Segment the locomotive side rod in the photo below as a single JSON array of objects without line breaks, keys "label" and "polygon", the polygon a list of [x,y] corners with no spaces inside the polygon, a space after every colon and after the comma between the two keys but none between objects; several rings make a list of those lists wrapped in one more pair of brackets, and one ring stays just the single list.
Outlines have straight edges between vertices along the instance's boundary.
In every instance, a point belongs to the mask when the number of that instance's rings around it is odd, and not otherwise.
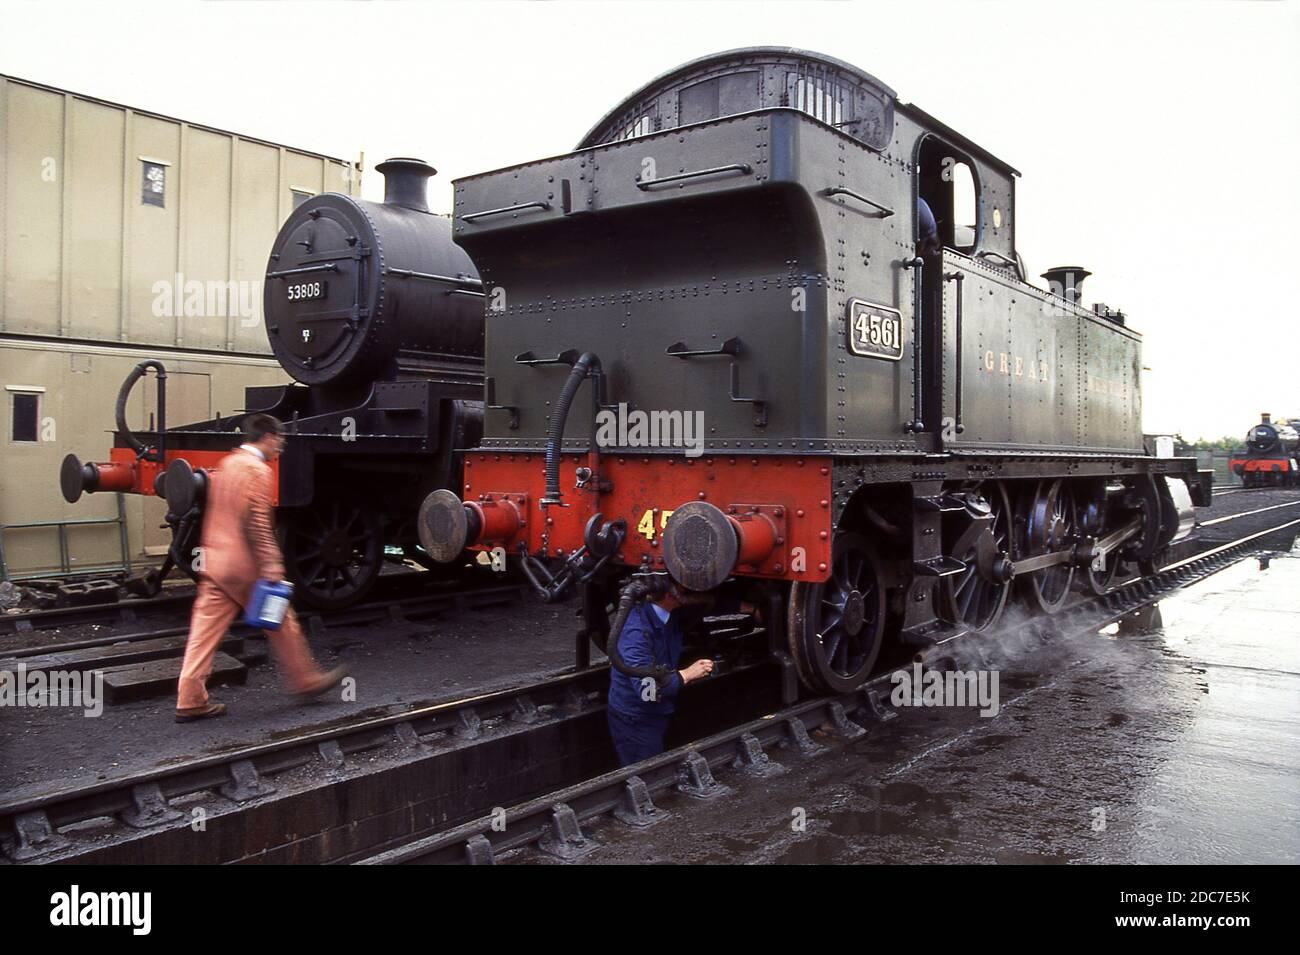
[{"label": "locomotive side rod", "polygon": [[[1074,563],[1081,565],[1091,564],[1094,570],[1104,569],[1104,560],[1115,550],[1140,533],[1142,528],[1142,518],[1135,518],[1127,524],[1089,546],[1085,543],[1075,548],[1062,550],[1010,562],[1010,576],[1012,577],[1059,565]],[[1099,560],[1103,562],[1100,567],[1096,564]]]}]

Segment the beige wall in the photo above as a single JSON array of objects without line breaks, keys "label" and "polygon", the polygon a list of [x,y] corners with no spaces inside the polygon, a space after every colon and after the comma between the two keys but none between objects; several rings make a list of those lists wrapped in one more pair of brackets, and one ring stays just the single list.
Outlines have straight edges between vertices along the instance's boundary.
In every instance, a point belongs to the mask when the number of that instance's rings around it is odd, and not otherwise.
[{"label": "beige wall", "polygon": [[[331,191],[359,194],[360,180],[352,164],[0,75],[0,401],[0,523],[117,516],[115,495],[89,495],[73,506],[62,501],[58,479],[60,460],[71,451],[87,462],[108,459],[116,394],[123,377],[143,358],[160,358],[169,370],[169,425],[189,423],[243,408],[244,387],[286,383],[287,377],[270,355],[261,315],[261,285],[272,241],[299,194]],[[3,537],[9,572],[24,574],[58,569],[58,532],[51,528],[9,531]],[[139,563],[165,546],[170,535],[159,528],[165,507],[154,498],[124,497],[132,561]],[[118,528],[109,524],[70,530],[73,568],[113,564],[120,559]],[[16,442],[11,431],[15,388],[38,392],[43,430],[36,443]],[[144,159],[163,165],[165,186],[162,207],[143,202]],[[138,384],[132,397],[131,424],[143,427],[155,400],[152,375]],[[179,315],[173,293],[159,309],[159,281],[175,287],[178,272],[182,277]]]},{"label": "beige wall", "polygon": [[[0,278],[0,332],[268,354],[269,350],[261,320],[261,283],[273,237],[293,206],[294,193],[360,192],[353,164],[0,76]],[[157,162],[164,170],[164,203],[161,207],[142,201],[145,161]],[[191,298],[192,283],[202,283],[203,294]],[[165,294],[179,284],[179,315],[176,294]]]},{"label": "beige wall", "polygon": [[[62,343],[26,343],[0,337],[0,391],[4,402],[0,452],[0,524],[67,519],[114,518],[118,511],[114,494],[90,494],[73,506],[63,501],[58,480],[60,462],[69,451],[86,461],[106,461],[112,442],[114,406],[119,385],[134,365],[145,358],[161,358],[168,370],[168,422],[174,426],[234,412],[244,407],[244,387],[288,383],[288,377],[273,359],[254,359],[97,346],[69,346]],[[5,560],[10,573],[21,575],[57,570],[59,562],[58,539],[55,528],[9,530],[4,533]],[[131,560],[144,567],[158,563],[146,554],[147,547],[155,554],[169,542],[169,533],[158,528],[166,508],[158,499],[125,495]],[[117,526],[105,525],[71,529],[69,537],[74,570],[118,563],[120,550]],[[13,389],[39,389],[41,432],[36,443],[16,442],[12,432]],[[134,388],[127,420],[134,427],[146,426],[155,404],[154,380],[152,374]]]}]

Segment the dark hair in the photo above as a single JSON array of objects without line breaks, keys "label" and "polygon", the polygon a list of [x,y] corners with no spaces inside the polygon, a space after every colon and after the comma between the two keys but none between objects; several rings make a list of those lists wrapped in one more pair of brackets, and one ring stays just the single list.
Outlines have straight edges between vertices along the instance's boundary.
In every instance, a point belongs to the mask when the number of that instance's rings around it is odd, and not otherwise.
[{"label": "dark hair", "polygon": [[284,431],[282,423],[272,415],[259,413],[248,417],[243,421],[242,429],[245,435],[253,442],[259,441],[268,434],[283,435]]}]

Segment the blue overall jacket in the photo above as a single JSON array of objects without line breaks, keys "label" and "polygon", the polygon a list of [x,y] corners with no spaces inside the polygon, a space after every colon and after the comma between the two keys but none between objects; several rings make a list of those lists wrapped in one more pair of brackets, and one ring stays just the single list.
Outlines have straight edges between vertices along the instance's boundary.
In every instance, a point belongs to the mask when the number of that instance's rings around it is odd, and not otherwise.
[{"label": "blue overall jacket", "polygon": [[628,676],[612,668],[608,702],[609,708],[629,716],[648,715],[668,716],[674,712],[676,697],[682,686],[681,676],[676,672],[683,649],[684,632],[677,613],[670,613],[667,621],[661,621],[653,605],[647,602],[632,607],[618,642],[619,652],[624,662],[634,667],[666,666],[674,672],[659,688],[655,699],[644,699],[649,693],[642,679]]}]

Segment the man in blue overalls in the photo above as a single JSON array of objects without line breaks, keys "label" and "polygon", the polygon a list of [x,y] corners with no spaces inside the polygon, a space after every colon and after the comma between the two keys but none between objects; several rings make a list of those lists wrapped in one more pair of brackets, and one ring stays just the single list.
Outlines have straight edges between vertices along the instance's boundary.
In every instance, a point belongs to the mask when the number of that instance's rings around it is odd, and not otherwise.
[{"label": "man in blue overalls", "polygon": [[657,601],[639,603],[632,608],[618,640],[618,652],[627,665],[638,668],[665,667],[675,670],[661,686],[651,680],[632,677],[612,668],[607,711],[609,727],[620,764],[624,766],[649,758],[663,751],[666,731],[675,707],[676,696],[683,685],[706,677],[713,671],[713,660],[699,659],[683,669],[677,670],[683,647],[684,633],[678,610],[683,603],[676,586]]}]

